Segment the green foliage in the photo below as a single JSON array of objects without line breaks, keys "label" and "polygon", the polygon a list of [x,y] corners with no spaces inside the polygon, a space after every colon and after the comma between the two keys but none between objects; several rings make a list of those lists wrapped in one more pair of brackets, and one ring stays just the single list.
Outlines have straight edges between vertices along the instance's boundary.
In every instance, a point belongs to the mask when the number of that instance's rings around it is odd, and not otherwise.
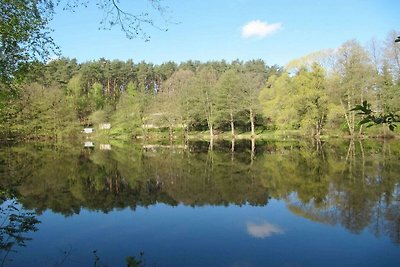
[{"label": "green foliage", "polygon": [[[173,62],[168,62],[158,65],[142,62],[101,59],[78,64],[76,59],[62,58],[46,62],[52,54],[58,55],[58,49],[51,38],[48,25],[54,14],[54,5],[60,2],[50,0],[28,1],[4,0],[0,8],[0,114],[1,138],[55,138],[75,130],[77,124],[86,125],[103,120],[113,121],[112,134],[130,136],[145,135],[150,125],[154,129],[169,129],[170,139],[178,129],[185,128],[186,134],[191,130],[201,131],[208,130],[211,135],[230,129],[233,136],[236,128],[246,132],[250,129],[254,138],[256,125],[282,130],[298,130],[309,135],[318,137],[322,134],[345,128],[350,136],[363,133],[365,124],[387,124],[393,131],[399,116],[400,86],[400,48],[396,42],[399,33],[395,31],[389,33],[388,38],[382,47],[383,53],[369,51],[354,40],[343,43],[338,49],[316,52],[289,63],[286,70],[277,66],[267,66],[263,60],[257,59],[244,62],[236,60],[229,63],[224,60],[203,63],[190,60],[179,65]],[[109,22],[110,27],[118,25],[131,39],[138,34],[148,41],[143,25],[155,26],[149,14],[138,16],[123,12],[117,1],[99,1],[97,7],[107,11],[102,22]],[[166,11],[159,1],[150,1],[153,9],[161,15]],[[355,107],[365,116],[361,124],[356,124],[355,113],[350,110]],[[75,0],[66,4],[72,10],[86,1]],[[371,106],[359,105],[367,98]],[[25,88],[33,88],[31,92]]]},{"label": "green foliage", "polygon": [[32,84],[22,89],[20,95],[11,102],[7,110],[7,116],[3,121],[8,131],[10,137],[18,136],[29,139],[33,139],[50,138],[55,140],[69,136],[72,137],[71,132],[77,132],[77,122],[73,108],[69,103],[65,101],[65,95],[60,89],[54,88],[44,88],[37,84]]},{"label": "green foliage", "polygon": [[49,61],[47,64],[43,64],[37,63],[37,68],[34,73],[32,78],[36,82],[46,87],[56,87],[65,90],[68,83],[73,76],[77,74],[79,70],[79,66],[76,59],[62,58]]},{"label": "green foliage", "polygon": [[24,75],[30,64],[32,62],[38,59],[43,60],[47,59],[52,53],[58,53],[58,50],[50,35],[48,24],[52,17],[54,5],[52,1],[43,0],[35,1],[3,0],[0,6],[0,83],[9,84],[15,79],[19,80],[24,78]]},{"label": "green foliage", "polygon": [[[393,121],[391,129],[399,113],[398,104],[400,98],[397,68],[398,51],[396,46],[387,44],[381,60],[372,60],[367,50],[355,41],[348,41],[337,50],[324,51],[300,60],[287,70],[274,66],[266,66],[262,60],[238,61],[185,62],[178,65],[171,61],[158,65],[139,62],[101,59],[78,64],[75,59],[62,58],[43,64],[37,62],[26,77],[24,86],[35,90],[10,91],[8,85],[1,86],[8,89],[0,93],[0,123],[2,127],[2,138],[13,138],[23,136],[54,138],[65,125],[96,125],[107,122],[112,122],[112,129],[102,132],[101,136],[110,135],[114,137],[148,137],[149,132],[164,136],[168,133],[170,141],[183,132],[187,138],[190,131],[209,132],[210,137],[228,130],[233,137],[238,132],[251,132],[251,136],[256,136],[256,127],[281,131],[297,131],[303,135],[318,137],[323,134],[342,135],[346,132],[352,136],[364,133],[376,135],[388,134],[374,132],[357,123],[354,112],[349,110],[368,98],[372,108],[380,114],[394,115],[382,119],[388,122]],[[331,65],[326,64],[328,58],[334,59]],[[39,94],[49,99],[39,99]],[[50,106],[55,104],[54,108],[46,109]],[[57,128],[53,125],[64,125]],[[71,130],[76,127],[66,127]]]},{"label": "green foliage", "polygon": [[[374,92],[373,88],[375,81],[375,74],[373,68],[372,62],[366,50],[357,42],[353,40],[344,43],[338,51],[336,69],[334,76],[335,82],[335,86],[332,86],[332,91],[336,91],[332,98],[337,105],[341,105],[345,121],[347,125],[348,133],[353,137],[356,133],[356,121],[354,115],[355,114],[349,110],[358,103],[360,103],[366,98],[370,98]],[[360,128],[360,134],[362,129]]]},{"label": "green foliage", "polygon": [[218,80],[218,82],[215,86],[215,106],[216,122],[220,124],[229,123],[233,137],[235,135],[234,124],[237,119],[238,114],[245,109],[244,104],[244,94],[245,86],[243,76],[241,73],[234,70],[229,70],[224,72]]},{"label": "green foliage", "polygon": [[360,105],[356,105],[353,109],[352,107],[351,111],[358,111],[357,115],[362,115],[363,119],[359,122],[360,125],[367,124],[367,127],[370,127],[376,125],[382,124],[386,124],[391,131],[394,131],[396,127],[397,127],[396,122],[400,122],[400,117],[397,115],[392,113],[386,114],[377,114],[373,111],[371,109],[371,105],[366,101],[362,101],[364,102]]},{"label": "green foliage", "polygon": [[315,63],[309,71],[306,67],[302,68],[292,77],[288,73],[284,73],[279,77],[271,76],[266,87],[260,92],[260,100],[264,107],[264,114],[270,118],[272,122],[281,129],[295,129],[299,128],[310,133],[319,136],[326,121],[328,103],[325,88],[325,78],[323,69]]},{"label": "green foliage", "polygon": [[[24,79],[25,74],[31,63],[37,60],[44,62],[52,56],[59,55],[59,49],[55,44],[50,34],[51,30],[48,26],[54,14],[54,7],[62,2],[58,0],[29,0],[25,1],[15,0],[3,0],[0,9],[0,82],[8,84],[15,80]],[[109,1],[97,0],[96,7],[104,11],[104,16],[100,23],[107,28],[117,26],[131,39],[140,36],[147,41],[151,38],[146,32],[145,25],[162,29],[153,23],[152,17],[161,16],[167,25],[168,22],[163,15],[168,9],[158,1],[149,1],[152,13],[146,12],[137,15],[123,10],[117,1]],[[68,1],[65,5],[64,10],[74,10],[80,5],[88,7],[88,1],[74,0]]]},{"label": "green foliage", "polygon": [[292,103],[293,99],[289,97],[292,93],[291,78],[287,72],[285,72],[278,77],[274,75],[270,77],[267,82],[265,87],[261,90],[259,98],[262,105],[264,114],[271,122],[273,124],[282,129],[293,128],[297,121],[297,114],[294,109]]},{"label": "green foliage", "polygon": [[214,130],[216,118],[215,106],[216,102],[215,93],[214,87],[218,80],[217,72],[210,66],[206,66],[197,72],[195,78],[193,82],[190,87],[190,99],[188,99],[189,105],[191,109],[191,113],[192,123],[206,123],[211,136],[215,135],[214,134]]},{"label": "green foliage", "polygon": [[112,126],[110,133],[114,135],[128,134],[129,135],[139,135],[138,129],[141,129],[142,123],[141,112],[140,110],[141,106],[140,102],[144,100],[140,99],[143,95],[139,93],[131,95],[126,92],[124,92],[117,105],[115,110],[110,118]]},{"label": "green foliage", "polygon": [[104,99],[102,91],[103,91],[103,86],[99,83],[94,83],[92,86],[90,93],[90,97],[94,103],[95,105],[95,109],[98,110],[103,108],[105,104],[105,99]]}]

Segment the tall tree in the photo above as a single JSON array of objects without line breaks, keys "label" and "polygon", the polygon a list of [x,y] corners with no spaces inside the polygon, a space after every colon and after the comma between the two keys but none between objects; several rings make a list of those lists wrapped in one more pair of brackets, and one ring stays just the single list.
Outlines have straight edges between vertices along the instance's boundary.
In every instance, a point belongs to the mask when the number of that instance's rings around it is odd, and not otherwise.
[{"label": "tall tree", "polygon": [[207,125],[211,138],[214,136],[214,130],[216,118],[215,107],[215,85],[218,79],[216,71],[212,67],[208,66],[201,69],[196,75],[196,77],[191,87],[191,94],[190,105],[192,109],[192,118],[198,121],[205,121]]},{"label": "tall tree", "polygon": [[243,91],[244,95],[243,102],[245,109],[248,112],[251,131],[251,136],[255,138],[255,123],[257,114],[261,113],[262,108],[259,99],[260,92],[265,82],[265,77],[264,73],[260,71],[255,71],[247,72],[243,74],[244,82]]},{"label": "tall tree", "polygon": [[312,70],[301,69],[297,75],[293,79],[293,85],[295,88],[296,94],[294,103],[300,120],[300,127],[310,133],[315,137],[319,137],[323,128],[327,114],[327,94],[325,86],[325,78],[324,71],[317,63],[313,63],[311,69]]},{"label": "tall tree", "polygon": [[325,88],[325,78],[323,69],[315,62],[309,70],[307,66],[299,67],[298,72],[291,76],[287,73],[283,73],[279,78],[273,76],[268,80],[267,87],[263,89],[260,95],[261,100],[264,106],[265,115],[269,116],[278,127],[283,129],[287,128],[300,129],[317,137],[320,135],[327,116],[327,94]]},{"label": "tall tree", "polygon": [[400,80],[400,44],[399,42],[395,42],[400,34],[400,32],[397,31],[393,31],[389,33],[385,42],[384,51],[384,56],[385,60],[387,63],[391,68],[390,68],[394,81],[399,82]]},{"label": "tall tree", "polygon": [[244,109],[243,103],[244,93],[243,89],[245,85],[244,82],[243,75],[235,70],[231,69],[222,74],[215,86],[215,113],[217,118],[220,123],[229,122],[231,131],[231,134],[234,139],[235,136],[235,123],[237,114]]},{"label": "tall tree", "polygon": [[142,133],[137,130],[141,129],[142,124],[141,103],[141,99],[140,92],[136,91],[133,83],[129,83],[125,92],[123,92],[116,106],[116,109],[111,118],[112,127],[111,134],[120,136],[125,135],[134,136]]},{"label": "tall tree", "polygon": [[292,85],[292,80],[288,72],[284,72],[279,76],[273,75],[269,77],[267,82],[263,89],[260,92],[259,98],[263,109],[264,116],[272,123],[274,128],[285,129],[299,129],[299,120],[297,110],[295,109],[294,100],[295,93],[294,88]]},{"label": "tall tree", "polygon": [[186,134],[187,136],[189,129],[189,125],[191,118],[191,113],[192,108],[189,103],[191,97],[190,92],[190,88],[195,76],[193,72],[189,70],[179,69],[168,79],[162,84],[161,90],[161,94],[166,94],[170,97],[163,99],[168,100],[169,109],[173,111],[171,115],[173,116],[175,121],[182,123],[185,128]]},{"label": "tall tree", "polygon": [[348,131],[351,136],[354,136],[356,132],[356,125],[355,114],[351,110],[355,105],[363,102],[368,96],[371,93],[373,85],[374,69],[371,63],[371,61],[365,49],[356,41],[352,40],[345,43],[339,49],[337,56],[337,62],[335,70],[335,74],[336,80],[335,85],[332,89],[339,100],[343,115],[345,119]]}]

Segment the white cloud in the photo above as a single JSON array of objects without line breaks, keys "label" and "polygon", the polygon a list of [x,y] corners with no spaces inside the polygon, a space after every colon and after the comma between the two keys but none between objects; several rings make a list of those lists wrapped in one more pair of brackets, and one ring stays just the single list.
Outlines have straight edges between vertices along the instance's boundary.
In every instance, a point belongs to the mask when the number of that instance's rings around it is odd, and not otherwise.
[{"label": "white cloud", "polygon": [[242,37],[247,38],[256,37],[260,38],[264,38],[272,34],[282,28],[282,24],[281,23],[277,23],[269,24],[265,22],[258,20],[254,20],[247,23],[247,24],[242,27],[241,33]]},{"label": "white cloud", "polygon": [[274,234],[283,234],[284,230],[279,227],[279,226],[271,224],[267,222],[264,222],[260,224],[256,224],[251,222],[246,223],[247,228],[247,232],[252,236],[256,238],[263,238],[268,237]]}]

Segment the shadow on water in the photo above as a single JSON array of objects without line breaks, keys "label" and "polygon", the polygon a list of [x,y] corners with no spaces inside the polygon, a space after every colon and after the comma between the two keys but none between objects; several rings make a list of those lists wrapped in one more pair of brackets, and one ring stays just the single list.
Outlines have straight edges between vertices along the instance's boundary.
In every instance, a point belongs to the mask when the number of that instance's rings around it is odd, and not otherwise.
[{"label": "shadow on water", "polygon": [[[34,210],[37,215],[47,210],[69,216],[80,213],[81,209],[109,212],[115,209],[145,207],[162,203],[172,206],[180,204],[196,207],[208,205],[216,206],[241,205],[266,206],[271,198],[284,201],[292,213],[310,220],[332,225],[340,224],[354,234],[367,229],[376,236],[388,236],[396,244],[400,244],[400,144],[395,142],[356,141],[336,142],[263,142],[254,140],[214,141],[212,151],[208,142],[190,142],[188,146],[134,145],[109,146],[105,149],[47,145],[43,144],[31,144],[6,147],[0,151],[1,188],[17,192],[17,200],[26,210]],[[16,245],[25,245],[29,238],[23,238],[23,233],[37,230],[35,214],[15,209],[20,214],[10,217],[13,209],[7,206],[1,210],[4,221],[1,230],[1,249],[6,252]],[[8,223],[14,223],[10,228]]]}]

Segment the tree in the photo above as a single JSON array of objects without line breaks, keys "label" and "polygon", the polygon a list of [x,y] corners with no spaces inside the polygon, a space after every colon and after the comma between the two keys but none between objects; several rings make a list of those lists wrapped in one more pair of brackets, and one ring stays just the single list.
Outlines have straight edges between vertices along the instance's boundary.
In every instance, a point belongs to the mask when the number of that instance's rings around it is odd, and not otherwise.
[{"label": "tree", "polygon": [[243,103],[245,108],[248,112],[251,130],[251,136],[255,138],[255,124],[256,116],[262,108],[259,99],[259,95],[265,81],[265,78],[262,72],[257,72],[251,71],[253,72],[248,72],[244,73],[244,86],[243,90],[244,96]]},{"label": "tree", "polygon": [[280,76],[273,75],[269,77],[267,82],[263,89],[260,92],[259,99],[262,106],[264,115],[268,120],[272,122],[273,126],[282,129],[296,129],[300,126],[298,124],[299,120],[297,112],[294,107],[293,97],[289,97],[295,95],[295,92],[293,91],[292,80],[288,72],[284,71]]},{"label": "tree", "polygon": [[[172,76],[162,83],[161,90],[158,99],[162,100],[161,104],[162,108],[158,107],[158,110],[164,112],[163,117],[165,117],[164,120],[174,123],[180,122],[185,129],[187,136],[189,129],[189,125],[191,117],[191,106],[189,105],[190,97],[190,87],[193,80],[195,76],[193,72],[189,70],[180,69],[172,74]],[[172,124],[168,123],[171,132]],[[155,105],[158,106],[157,102]]]},{"label": "tree", "polygon": [[400,45],[396,38],[396,36],[400,36],[400,32],[394,31],[391,32],[389,32],[384,46],[384,56],[385,60],[391,68],[391,73],[393,77],[394,81],[400,82]]},{"label": "tree", "polygon": [[398,32],[393,31],[389,33],[384,49],[384,58],[379,60],[383,62],[381,69],[379,69],[377,65],[375,91],[377,92],[378,102],[377,108],[378,112],[372,110],[371,103],[365,100],[362,104],[357,105],[350,110],[353,111],[358,111],[358,115],[362,115],[363,119],[358,123],[361,125],[367,124],[367,128],[375,125],[386,124],[392,132],[397,127],[396,123],[400,121],[400,109],[398,104],[400,100],[400,47],[395,43],[399,42],[399,37],[395,38],[398,34]]},{"label": "tree", "polygon": [[171,84],[171,79],[168,79],[167,81],[161,84],[160,89],[155,96],[151,104],[149,115],[151,118],[152,122],[162,128],[167,127],[169,131],[169,137],[171,141],[173,138],[173,131],[178,125],[182,125],[182,116],[180,107],[179,102],[179,92],[180,88],[177,88]]},{"label": "tree", "polygon": [[50,35],[50,30],[48,24],[54,13],[54,2],[45,0],[28,1],[10,0],[3,0],[0,7],[0,83],[6,84],[10,84],[12,80],[21,79],[29,64],[38,59],[43,60],[47,59],[51,53],[58,54],[58,49]]},{"label": "tree", "polygon": [[37,82],[47,87],[55,86],[61,89],[65,89],[69,81],[79,70],[79,66],[76,59],[62,58],[52,60],[44,65],[42,72],[43,78],[39,76],[36,81]]},{"label": "tree", "polygon": [[243,75],[235,70],[231,69],[222,74],[215,86],[215,111],[217,118],[220,123],[229,122],[231,131],[231,134],[234,139],[235,136],[235,123],[237,114],[244,109],[243,104],[244,93],[243,90],[245,86],[244,82]]},{"label": "tree", "polygon": [[283,73],[279,78],[273,76],[268,80],[267,87],[263,89],[260,94],[261,100],[264,106],[265,115],[269,116],[276,123],[279,128],[289,128],[300,129],[318,138],[326,121],[327,111],[327,95],[325,85],[325,77],[323,69],[315,62],[311,67],[304,66],[300,67],[295,74],[291,76],[287,73]]},{"label": "tree", "polygon": [[103,108],[105,104],[105,100],[103,94],[103,87],[99,82],[98,84],[97,82],[93,84],[91,89],[89,93],[89,97],[94,104],[94,107],[96,110],[101,109]]},{"label": "tree", "polygon": [[[61,3],[61,0],[3,0],[0,7],[0,82],[8,84],[13,80],[22,78],[24,73],[29,65],[36,60],[44,61],[53,55],[58,55],[61,53],[50,35],[49,23],[52,19],[55,12],[55,6]],[[147,0],[150,4],[151,8],[154,12],[141,12],[138,14],[132,13],[122,9],[118,1],[110,0],[97,0],[96,7],[105,12],[100,23],[103,29],[108,29],[119,26],[129,39],[140,37],[146,41],[150,40],[150,36],[147,34],[146,25],[162,30],[166,30],[165,27],[160,27],[154,22],[153,18],[158,15],[161,16],[166,26],[170,20],[165,17],[168,8],[162,5],[160,0]],[[72,0],[67,2],[65,9],[74,11],[80,5],[88,7],[90,1],[80,0]]]},{"label": "tree", "polygon": [[390,67],[385,62],[383,66],[381,75],[378,77],[380,78],[378,82],[379,90],[379,97],[381,101],[381,108],[382,112],[388,114],[390,113],[395,114],[400,112],[399,101],[400,103],[400,81],[395,81],[392,76],[390,71]]},{"label": "tree", "polygon": [[202,122],[206,122],[211,138],[215,137],[214,136],[214,128],[216,119],[215,106],[215,85],[218,79],[216,71],[210,66],[206,66],[200,70],[196,75],[195,79],[191,86],[190,91],[191,96],[190,99],[189,104],[191,108],[191,116],[193,121]]},{"label": "tree", "polygon": [[175,62],[169,61],[170,62],[163,63],[155,68],[156,75],[160,83],[165,81],[173,75],[177,69],[177,65]]},{"label": "tree", "polygon": [[[8,107],[18,96],[17,89],[14,85],[24,80],[31,75],[26,75],[27,71],[37,66],[37,62],[44,62],[48,60],[54,55],[59,55],[60,51],[50,35],[49,23],[53,17],[56,5],[60,4],[62,0],[3,0],[0,6],[0,119],[8,118],[12,112]],[[123,10],[120,6],[118,1],[110,0],[98,0],[96,7],[104,11],[104,17],[100,23],[107,29],[117,26],[130,38],[140,37],[147,41],[151,38],[146,32],[145,26],[148,25],[160,29],[153,21],[152,16],[159,15],[167,22],[164,16],[167,10],[159,0],[148,0],[152,9],[156,13],[146,12],[137,15]],[[88,83],[81,87],[83,98],[79,103],[75,103],[80,115],[81,119],[85,118],[91,110],[89,106],[88,92],[94,82],[101,82],[97,80],[89,82],[85,79],[85,75],[81,75],[81,80]],[[88,6],[89,1],[81,0],[67,1],[66,9],[75,10],[78,5]],[[113,90],[112,97],[114,105],[118,102],[119,90]],[[56,82],[66,88],[67,82],[63,74]],[[46,86],[50,86],[45,79],[49,77],[45,75],[40,83]],[[114,89],[124,84],[114,82]],[[1,125],[7,124],[7,121],[0,121]],[[71,78],[75,73],[68,73]],[[49,81],[55,81],[50,77]]]},{"label": "tree", "polygon": [[11,136],[18,135],[23,138],[34,139],[39,139],[44,138],[56,140],[65,137],[69,135],[73,136],[73,132],[77,133],[77,125],[76,114],[70,104],[65,99],[65,94],[61,89],[53,87],[49,88],[44,88],[38,84],[34,83],[21,88],[21,96],[17,99],[13,101],[13,112],[10,112],[7,121]]},{"label": "tree", "polygon": [[111,118],[112,128],[111,133],[115,135],[135,135],[139,134],[137,130],[141,128],[142,120],[140,110],[140,93],[135,90],[133,83],[129,83],[125,92],[123,92],[116,106],[116,109]]},{"label": "tree", "polygon": [[339,100],[346,123],[348,131],[351,136],[355,136],[356,126],[355,114],[350,110],[356,105],[364,101],[372,91],[373,84],[374,70],[369,57],[367,53],[359,43],[353,40],[347,42],[342,45],[338,52],[335,72],[336,82],[333,88],[334,94],[338,94],[337,97]]},{"label": "tree", "polygon": [[326,81],[325,79],[324,70],[316,63],[311,65],[311,70],[301,69],[297,75],[293,79],[293,85],[296,89],[296,98],[295,105],[300,121],[300,127],[311,133],[312,136],[319,137],[325,123],[327,114],[327,95],[325,85]]}]

